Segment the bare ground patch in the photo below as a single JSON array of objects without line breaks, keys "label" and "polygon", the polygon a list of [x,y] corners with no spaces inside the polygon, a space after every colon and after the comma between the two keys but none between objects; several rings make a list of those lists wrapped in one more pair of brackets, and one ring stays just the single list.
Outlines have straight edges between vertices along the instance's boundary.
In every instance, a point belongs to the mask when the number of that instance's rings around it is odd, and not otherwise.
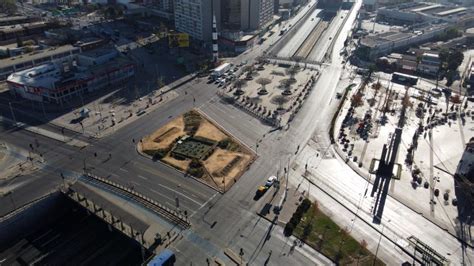
[{"label": "bare ground patch", "polygon": [[[142,143],[138,145],[139,151],[143,152],[179,170],[194,176],[202,182],[221,191],[226,191],[232,186],[249,167],[255,158],[253,152],[218,126],[206,118],[203,114],[193,110],[182,115],[171,121],[150,135],[143,138]],[[202,139],[209,141],[212,148],[211,153],[201,160],[195,157],[188,157],[193,153],[190,149],[187,154],[182,154],[178,152],[179,147],[191,139],[195,141]],[[175,144],[175,140],[188,134],[191,138]],[[158,152],[158,156],[155,156],[155,152]]]},{"label": "bare ground patch", "polygon": [[223,180],[227,189],[229,186],[236,182],[241,175],[245,172],[251,163],[253,156],[242,152],[235,152],[222,149],[218,148],[214,152],[205,162],[204,160],[204,165],[208,171],[212,176],[216,184],[222,189],[224,189]]},{"label": "bare ground patch", "polygon": [[146,136],[142,139],[142,151],[153,150],[164,149],[168,147],[177,137],[184,135],[184,124],[182,116],[180,116],[173,120],[150,135]]},{"label": "bare ground patch", "polygon": [[186,171],[188,168],[190,161],[191,160],[178,160],[168,155],[161,160],[172,166],[182,171]]},{"label": "bare ground patch", "polygon": [[227,136],[226,134],[225,134],[214,125],[208,121],[206,120],[202,120],[204,121],[200,124],[199,128],[196,133],[195,136],[204,137],[218,142],[228,137]]}]

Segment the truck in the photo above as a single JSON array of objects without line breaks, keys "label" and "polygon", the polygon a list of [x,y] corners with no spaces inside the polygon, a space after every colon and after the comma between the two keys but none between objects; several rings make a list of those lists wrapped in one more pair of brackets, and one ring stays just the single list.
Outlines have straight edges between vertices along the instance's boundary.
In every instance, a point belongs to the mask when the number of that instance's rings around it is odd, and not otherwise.
[{"label": "truck", "polygon": [[169,266],[174,265],[175,261],[176,263],[176,258],[174,253],[172,250],[168,249],[165,249],[162,251],[152,259],[152,260],[147,263],[147,266]]},{"label": "truck", "polygon": [[231,69],[231,64],[229,63],[224,63],[213,70],[211,74],[211,78],[215,80],[216,79],[220,77],[229,70]]}]

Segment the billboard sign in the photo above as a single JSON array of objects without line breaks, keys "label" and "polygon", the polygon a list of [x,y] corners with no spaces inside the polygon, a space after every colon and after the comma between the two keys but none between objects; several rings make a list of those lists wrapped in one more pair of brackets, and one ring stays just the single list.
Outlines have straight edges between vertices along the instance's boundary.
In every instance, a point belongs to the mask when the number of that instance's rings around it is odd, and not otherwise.
[{"label": "billboard sign", "polygon": [[189,35],[185,33],[173,33],[168,35],[169,41],[169,46],[170,48],[181,47],[181,48],[185,47],[189,47]]}]

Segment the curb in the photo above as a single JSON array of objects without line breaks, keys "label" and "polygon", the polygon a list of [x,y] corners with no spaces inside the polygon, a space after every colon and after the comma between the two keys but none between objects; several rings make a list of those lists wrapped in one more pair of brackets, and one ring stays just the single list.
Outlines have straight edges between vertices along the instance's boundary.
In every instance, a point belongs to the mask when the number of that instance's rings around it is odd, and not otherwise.
[{"label": "curb", "polygon": [[140,142],[136,145],[135,145],[137,153],[142,156],[154,162],[157,162],[164,166],[169,168],[182,174],[186,177],[190,177],[194,180],[208,187],[221,194],[224,194],[224,192],[215,188],[195,177],[191,175],[187,174],[183,171],[176,168],[163,162],[160,160],[153,161],[153,158],[149,155],[143,152],[139,146],[140,145],[141,147]]}]

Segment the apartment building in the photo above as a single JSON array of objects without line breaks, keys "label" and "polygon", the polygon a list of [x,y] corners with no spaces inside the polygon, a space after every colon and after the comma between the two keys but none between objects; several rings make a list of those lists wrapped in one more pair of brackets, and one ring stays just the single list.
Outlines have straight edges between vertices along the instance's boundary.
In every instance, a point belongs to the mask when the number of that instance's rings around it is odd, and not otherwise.
[{"label": "apartment building", "polygon": [[273,20],[274,0],[180,0],[176,0],[174,5],[175,17],[175,26],[178,31],[187,33],[194,38],[200,40],[207,42],[211,41],[212,37],[212,19],[214,15],[217,21],[217,25],[219,32],[226,31],[254,31],[261,30]]}]

